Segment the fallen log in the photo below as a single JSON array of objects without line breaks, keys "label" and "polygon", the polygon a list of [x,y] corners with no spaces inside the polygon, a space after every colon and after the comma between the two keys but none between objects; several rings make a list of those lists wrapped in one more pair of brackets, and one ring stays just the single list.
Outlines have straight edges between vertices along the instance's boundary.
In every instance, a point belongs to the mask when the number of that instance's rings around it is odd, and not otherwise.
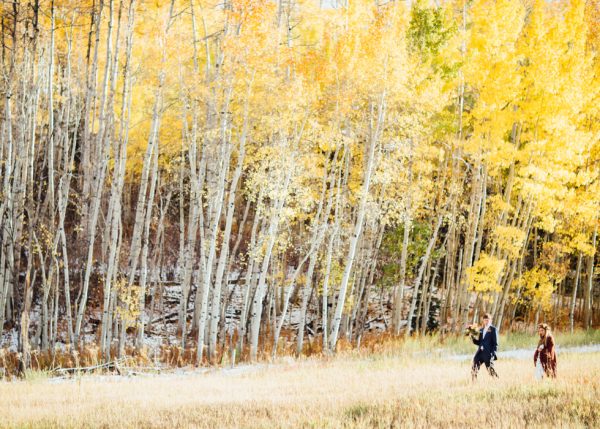
[{"label": "fallen log", "polygon": [[80,373],[87,373],[92,372],[99,369],[114,369],[117,373],[117,374],[121,375],[121,370],[118,364],[125,362],[127,359],[119,359],[117,360],[93,366],[85,367],[58,368],[53,371],[61,375]]}]

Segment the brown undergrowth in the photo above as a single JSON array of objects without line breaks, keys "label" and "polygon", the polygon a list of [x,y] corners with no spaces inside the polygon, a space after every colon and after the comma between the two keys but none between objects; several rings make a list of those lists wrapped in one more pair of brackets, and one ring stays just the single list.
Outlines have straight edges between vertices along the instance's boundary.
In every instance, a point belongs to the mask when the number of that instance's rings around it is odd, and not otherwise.
[{"label": "brown undergrowth", "polygon": [[[109,372],[118,371],[118,367],[101,365],[108,362],[118,362],[120,367],[136,368],[142,370],[192,367],[196,365],[197,351],[196,345],[184,348],[178,345],[163,345],[154,351],[144,348],[127,347],[120,358],[116,347],[112,348],[110,359],[102,359],[100,349],[94,344],[88,344],[78,349],[68,346],[63,350],[46,351],[32,350],[28,373],[37,372],[53,374],[65,369],[81,368],[87,372]],[[458,335],[395,336],[386,334],[368,334],[352,342],[343,337],[338,342],[336,354],[341,356],[356,357],[375,355],[426,355],[437,356],[471,352],[473,347],[468,338]],[[236,336],[219,345],[216,355],[211,361],[205,352],[201,366],[227,366],[250,362],[249,348],[247,344],[240,350]],[[280,358],[298,358],[295,341],[292,333],[283,332],[277,350],[277,354],[273,354],[273,341],[267,331],[260,344],[257,362],[272,362]],[[20,354],[0,348],[0,379],[13,379],[28,375],[23,370]],[[573,334],[566,332],[555,333],[557,343],[560,347],[590,344],[600,344],[600,330],[578,330]],[[536,343],[535,336],[527,332],[515,332],[500,336],[501,351],[519,348],[533,348]],[[331,355],[323,352],[321,335],[305,340],[302,358],[316,357],[328,359]]]}]

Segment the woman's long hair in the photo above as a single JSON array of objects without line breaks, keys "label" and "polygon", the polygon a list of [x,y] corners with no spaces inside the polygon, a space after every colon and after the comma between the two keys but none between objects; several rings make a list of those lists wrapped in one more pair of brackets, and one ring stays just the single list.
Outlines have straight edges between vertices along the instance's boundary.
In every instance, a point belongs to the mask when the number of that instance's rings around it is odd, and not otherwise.
[{"label": "woman's long hair", "polygon": [[538,343],[538,347],[541,345],[546,345],[546,341],[552,334],[551,335],[551,330],[549,325],[545,323],[541,323],[538,325],[538,329],[540,328],[544,330],[544,335],[540,336],[539,342]]}]

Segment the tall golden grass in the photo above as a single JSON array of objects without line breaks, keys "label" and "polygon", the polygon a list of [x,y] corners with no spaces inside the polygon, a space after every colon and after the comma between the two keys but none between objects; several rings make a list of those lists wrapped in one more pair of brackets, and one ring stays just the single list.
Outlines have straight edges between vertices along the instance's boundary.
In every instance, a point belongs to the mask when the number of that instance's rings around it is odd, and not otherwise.
[{"label": "tall golden grass", "polygon": [[237,428],[304,427],[325,428],[368,427],[445,427],[600,427],[600,353],[575,354],[563,353],[559,355],[559,378],[554,380],[535,381],[533,360],[499,360],[496,365],[501,379],[491,379],[484,369],[476,382],[471,383],[469,363],[426,357],[417,360],[389,352],[382,354],[347,355],[323,359],[280,360],[277,364],[242,367],[232,371],[191,372],[139,377],[87,376],[66,380],[42,379],[0,383],[0,427],[128,427],[160,428],[164,427]]}]

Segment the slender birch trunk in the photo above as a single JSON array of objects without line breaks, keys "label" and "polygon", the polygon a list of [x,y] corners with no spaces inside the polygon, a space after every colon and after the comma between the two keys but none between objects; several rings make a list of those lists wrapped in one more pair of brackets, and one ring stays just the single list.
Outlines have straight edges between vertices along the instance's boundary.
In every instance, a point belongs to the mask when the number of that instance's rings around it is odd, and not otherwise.
[{"label": "slender birch trunk", "polygon": [[263,302],[266,291],[266,278],[273,248],[276,238],[279,225],[279,220],[287,195],[288,188],[291,178],[291,168],[286,173],[283,183],[279,190],[277,198],[271,208],[270,219],[269,225],[266,237],[266,250],[261,262],[259,279],[256,292],[252,301],[251,314],[250,347],[250,357],[252,361],[257,360],[259,333],[263,307]]},{"label": "slender birch trunk", "polygon": [[306,279],[302,295],[302,300],[300,312],[300,320],[298,325],[297,336],[296,354],[299,356],[302,354],[307,310],[308,306],[308,302],[313,286],[313,276],[317,260],[316,258],[317,254],[315,251],[311,256],[306,275]]},{"label": "slender birch trunk", "polygon": [[[329,339],[329,349],[335,352],[343,311],[345,304],[348,285],[351,274],[358,242],[362,231],[366,209],[366,204],[371,180],[374,161],[374,155],[381,128],[383,127],[385,104],[385,90],[381,96],[381,101],[379,102],[375,129],[371,123],[371,134],[369,137],[369,144],[366,150],[366,155],[367,163],[363,179],[363,184],[361,190],[361,197],[353,233],[351,237],[339,294],[334,317],[332,321],[331,331]],[[371,106],[371,118],[375,109]]]},{"label": "slender birch trunk", "polygon": [[437,241],[439,231],[444,217],[440,214],[438,217],[434,230],[430,239],[424,256],[420,266],[413,290],[413,296],[412,294],[411,304],[408,315],[408,323],[407,332],[409,335],[412,331],[412,320],[415,310],[419,292],[425,269],[426,268],[434,246]]},{"label": "slender birch trunk", "polygon": [[597,240],[598,223],[596,222],[592,236],[592,248],[594,249],[594,253],[588,257],[587,270],[587,288],[585,289],[584,304],[584,325],[585,329],[589,329],[592,325],[592,315],[593,311],[592,304],[593,287],[594,267],[595,254],[596,250]]},{"label": "slender birch trunk", "polygon": [[577,298],[577,294],[580,282],[581,276],[581,272],[583,256],[582,252],[579,252],[577,262],[576,275],[573,287],[573,290],[571,300],[569,316],[570,330],[572,334],[574,330],[575,318],[575,307]]},{"label": "slender birch trunk", "polygon": [[[398,287],[395,298],[393,318],[394,335],[399,335],[400,333],[402,317],[402,312],[404,301],[404,295],[406,284],[406,269],[410,231],[412,225],[411,202],[411,194],[410,190],[412,185],[413,177],[413,155],[414,151],[412,138],[409,142],[410,148],[409,152],[408,173],[408,187],[409,191],[406,196],[405,213],[403,231],[403,239],[400,260],[400,277]],[[408,323],[410,324],[410,319]]]},{"label": "slender birch trunk", "polygon": [[[216,355],[217,338],[219,321],[221,314],[221,297],[223,288],[226,287],[227,282],[223,283],[223,277],[226,265],[229,255],[229,244],[235,208],[235,198],[239,180],[242,174],[243,166],[245,158],[245,147],[248,130],[249,94],[248,94],[245,105],[243,126],[238,155],[238,161],[229,189],[225,227],[223,232],[223,236],[215,278],[213,298],[211,305],[211,311],[209,331],[210,332],[209,345],[209,359],[214,362]],[[250,92],[250,84],[247,92]]]},{"label": "slender birch trunk", "polygon": [[[112,117],[112,106],[107,106],[106,100],[107,96],[111,66],[113,60],[112,51],[113,5],[113,0],[109,0],[109,12],[104,77],[100,101],[99,124],[99,130],[96,137],[94,147],[97,151],[92,167],[91,200],[88,214],[89,218],[87,234],[88,240],[86,263],[82,288],[81,298],[78,305],[77,315],[74,335],[76,344],[79,344],[81,328],[87,303],[90,279],[93,266],[94,249],[97,225],[104,186],[104,180],[107,168],[109,154],[108,145],[105,140],[110,133],[109,122]],[[103,6],[103,0],[101,0],[98,16],[97,45],[99,41],[99,29]],[[86,116],[91,113],[86,109]]]}]

